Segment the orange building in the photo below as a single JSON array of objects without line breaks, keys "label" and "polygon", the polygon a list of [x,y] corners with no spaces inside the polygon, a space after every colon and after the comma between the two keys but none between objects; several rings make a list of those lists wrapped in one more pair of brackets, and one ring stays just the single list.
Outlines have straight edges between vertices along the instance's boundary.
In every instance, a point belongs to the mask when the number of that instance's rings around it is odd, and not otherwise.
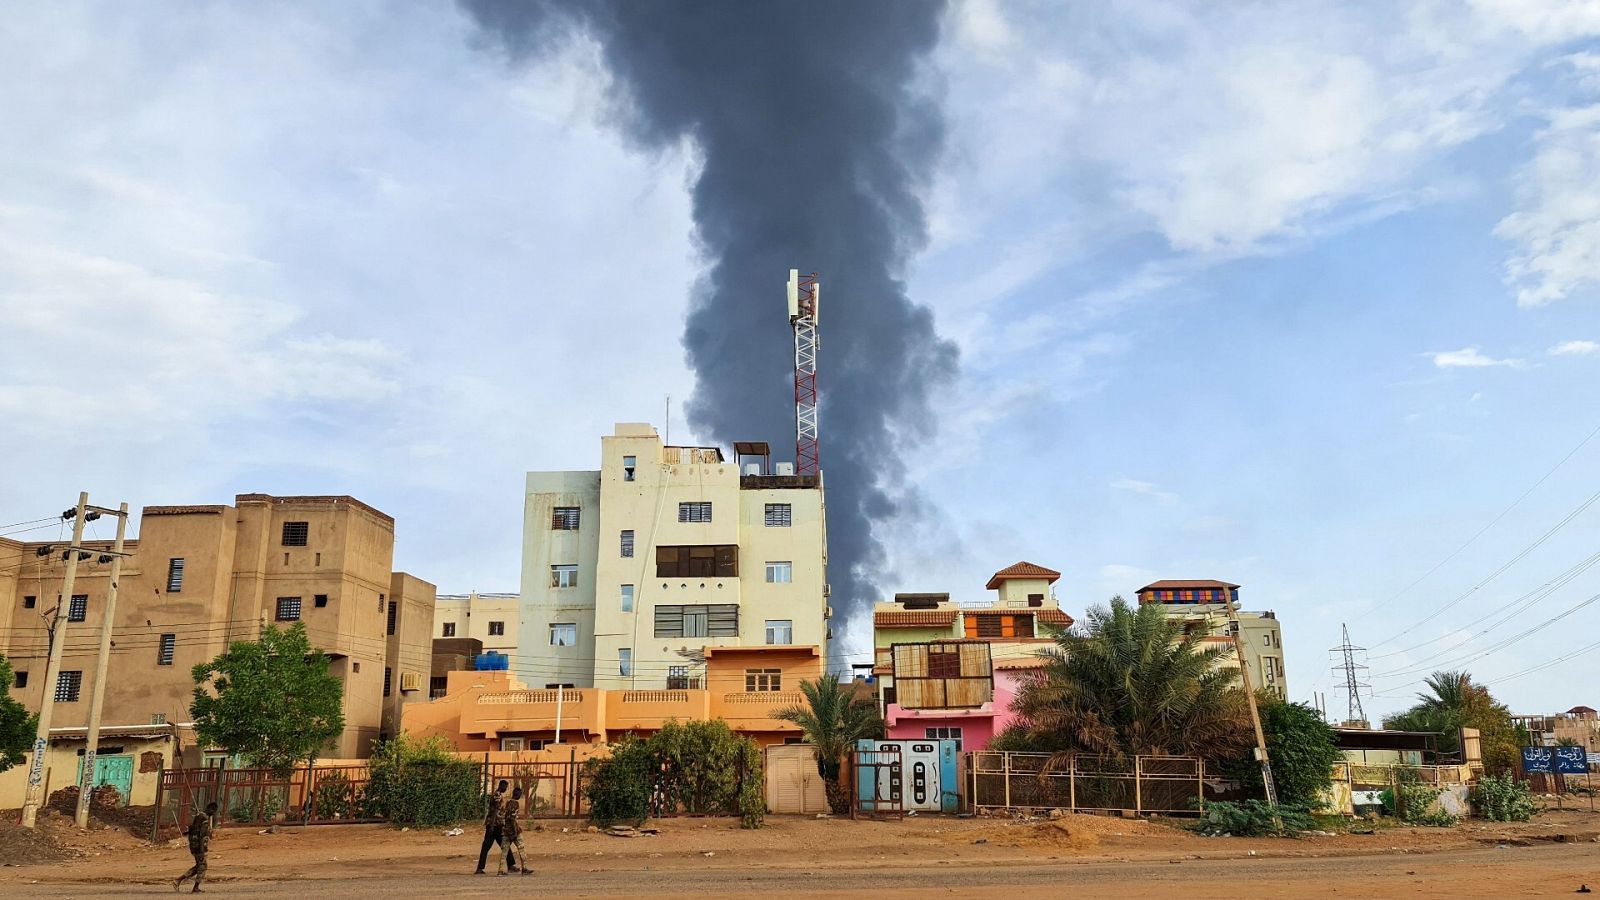
[{"label": "orange building", "polygon": [[764,746],[801,740],[799,727],[773,717],[780,709],[805,703],[799,682],[823,677],[821,651],[815,646],[766,645],[743,647],[708,647],[704,649],[706,678],[702,689],[631,690],[586,688],[530,690],[509,671],[455,671],[448,673],[445,696],[404,708],[402,730],[415,737],[443,736],[459,751],[540,749],[557,744],[605,744],[625,734],[643,735],[659,730],[665,722],[722,719],[736,732],[748,735]]}]

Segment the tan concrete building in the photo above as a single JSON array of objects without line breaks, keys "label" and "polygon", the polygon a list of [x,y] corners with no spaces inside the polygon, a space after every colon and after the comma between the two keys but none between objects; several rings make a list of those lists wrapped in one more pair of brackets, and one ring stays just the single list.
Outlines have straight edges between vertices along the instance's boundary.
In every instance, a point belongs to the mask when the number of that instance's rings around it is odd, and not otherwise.
[{"label": "tan concrete building", "polygon": [[766,443],[739,443],[730,462],[719,448],[667,446],[649,424],[620,424],[602,441],[600,471],[530,473],[527,478],[523,553],[521,633],[514,673],[529,685],[654,689],[697,689],[703,684],[706,648],[772,645],[825,647],[828,639],[825,511],[821,476],[796,476],[788,464],[771,465]]},{"label": "tan concrete building", "polygon": [[[1137,589],[1139,604],[1160,604],[1167,616],[1184,620],[1186,633],[1199,631],[1205,634],[1204,641],[1233,647],[1226,604],[1230,602],[1238,609],[1239,585],[1215,580],[1160,580]],[[1252,681],[1256,689],[1266,689],[1281,698],[1287,697],[1283,642],[1279,623],[1273,611],[1240,611],[1238,615],[1243,648],[1249,662]],[[1229,653],[1223,659],[1225,664],[1237,667],[1237,654]]]},{"label": "tan concrete building", "polygon": [[[193,688],[191,667],[216,657],[231,641],[255,639],[265,626],[305,622],[311,642],[330,656],[332,672],[344,683],[346,728],[327,756],[364,757],[387,727],[393,734],[403,703],[425,699],[434,585],[392,569],[394,522],[390,516],[348,496],[277,497],[243,493],[230,505],[156,506],[144,508],[122,569],[104,711],[105,728],[159,724],[173,727],[180,742],[193,749],[188,714]],[[54,727],[68,729],[86,725],[110,567],[93,559],[79,565],[73,598],[59,598],[65,566],[57,543],[0,541],[0,650],[11,660],[19,681],[12,693],[36,711],[47,689],[55,693]],[[62,601],[68,605],[62,674],[56,685],[44,685],[48,648],[45,616]],[[108,541],[87,541],[87,548],[109,548]]]},{"label": "tan concrete building", "polygon": [[482,653],[497,653],[508,657],[510,665],[516,665],[518,644],[521,634],[521,599],[518,593],[485,593],[471,592],[467,594],[440,594],[436,599],[431,640],[470,638],[479,641]]}]

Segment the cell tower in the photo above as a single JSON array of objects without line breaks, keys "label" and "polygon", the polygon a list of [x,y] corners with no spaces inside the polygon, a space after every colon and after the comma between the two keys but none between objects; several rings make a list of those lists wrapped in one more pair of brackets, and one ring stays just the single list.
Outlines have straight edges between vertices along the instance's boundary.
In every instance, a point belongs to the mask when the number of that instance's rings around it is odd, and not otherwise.
[{"label": "cell tower", "polygon": [[1360,699],[1360,690],[1371,685],[1360,680],[1360,673],[1366,671],[1368,667],[1355,662],[1355,652],[1365,652],[1366,648],[1351,645],[1347,626],[1342,624],[1343,634],[1343,643],[1329,652],[1342,653],[1342,665],[1333,666],[1335,672],[1343,671],[1345,678],[1345,689],[1347,696],[1347,718],[1345,725],[1353,727],[1369,727]]},{"label": "cell tower", "polygon": [[794,333],[796,429],[796,474],[815,475],[820,472],[820,449],[818,429],[817,392],[817,363],[819,346],[818,321],[820,286],[816,274],[801,275],[797,269],[791,269],[787,286],[787,299],[789,319]]}]

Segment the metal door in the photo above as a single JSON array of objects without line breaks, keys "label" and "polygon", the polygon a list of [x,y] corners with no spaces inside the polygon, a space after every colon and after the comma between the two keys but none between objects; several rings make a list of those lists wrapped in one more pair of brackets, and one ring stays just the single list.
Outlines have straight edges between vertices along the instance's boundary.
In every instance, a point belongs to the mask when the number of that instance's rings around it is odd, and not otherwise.
[{"label": "metal door", "polygon": [[[107,755],[96,757],[94,784],[95,788],[108,783],[118,790],[122,805],[127,805],[130,799],[134,768],[132,755]],[[83,757],[79,757],[77,769],[77,784],[82,784],[83,766]]]}]

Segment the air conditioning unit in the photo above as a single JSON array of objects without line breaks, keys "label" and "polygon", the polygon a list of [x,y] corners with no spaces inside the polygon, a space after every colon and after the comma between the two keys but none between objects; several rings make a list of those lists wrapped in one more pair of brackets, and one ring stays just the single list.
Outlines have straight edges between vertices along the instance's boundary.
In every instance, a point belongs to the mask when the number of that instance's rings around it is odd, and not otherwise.
[{"label": "air conditioning unit", "polygon": [[749,476],[758,476],[762,475],[762,467],[760,463],[747,463],[744,467],[744,475]]},{"label": "air conditioning unit", "polygon": [[420,673],[412,672],[404,672],[401,677],[401,683],[400,688],[402,692],[416,691],[421,689],[421,677]]},{"label": "air conditioning unit", "polygon": [[793,462],[779,462],[775,464],[775,473],[780,476],[793,476],[795,473],[795,467]]}]

